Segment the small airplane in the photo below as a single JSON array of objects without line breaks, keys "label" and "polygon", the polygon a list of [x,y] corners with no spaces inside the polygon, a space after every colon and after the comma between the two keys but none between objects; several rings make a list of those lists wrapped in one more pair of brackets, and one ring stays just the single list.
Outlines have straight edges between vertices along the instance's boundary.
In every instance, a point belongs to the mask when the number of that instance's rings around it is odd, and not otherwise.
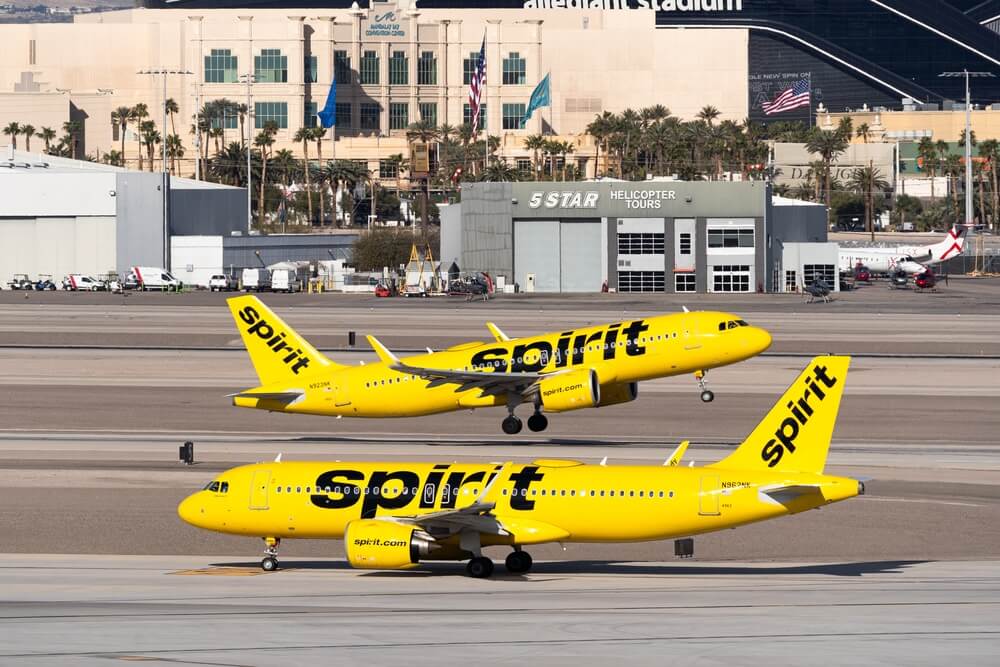
[{"label": "small airplane", "polygon": [[688,537],[814,509],[864,493],[862,481],[823,474],[850,362],[847,356],[814,357],[743,443],[721,461],[702,467],[678,466],[685,442],[661,465],[594,465],[572,460],[542,459],[527,463],[290,462],[278,460],[229,469],[180,503],[177,514],[188,524],[216,532],[263,538],[266,549],[260,566],[268,572],[278,568],[278,546],[285,539],[343,539],[349,564],[362,569],[407,569],[429,560],[467,560],[467,575],[489,578],[495,566],[481,548],[500,545],[512,548],[505,562],[508,573],[519,574],[529,571],[533,560],[524,547],[551,542],[629,542]]},{"label": "small airplane", "polygon": [[262,385],[232,395],[233,405],[271,411],[351,417],[412,417],[466,409],[505,406],[508,413],[501,426],[506,434],[520,433],[523,424],[514,411],[523,402],[535,406],[527,425],[531,431],[543,431],[549,424],[544,412],[559,412],[618,404],[636,400],[639,381],[690,373],[696,376],[705,403],[715,398],[703,376],[710,369],[742,361],[765,351],[772,341],[769,333],[732,314],[716,312],[685,312],[512,339],[491,322],[486,324],[496,341],[464,343],[443,350],[400,359],[371,335],[367,339],[381,361],[361,366],[344,366],[326,358],[253,295],[228,299],[228,304]]},{"label": "small airplane", "polygon": [[896,270],[902,270],[911,275],[921,273],[928,267],[962,254],[968,229],[965,225],[956,225],[949,231],[944,239],[938,243],[925,246],[863,247],[841,248],[839,252],[839,270],[843,273],[851,273],[860,264],[866,266],[870,271],[878,273],[889,273]]}]

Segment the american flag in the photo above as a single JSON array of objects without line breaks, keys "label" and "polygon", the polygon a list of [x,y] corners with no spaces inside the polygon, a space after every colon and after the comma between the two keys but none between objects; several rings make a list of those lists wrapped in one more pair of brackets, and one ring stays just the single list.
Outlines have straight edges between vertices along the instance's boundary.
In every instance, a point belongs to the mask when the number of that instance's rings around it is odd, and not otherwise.
[{"label": "american flag", "polygon": [[793,84],[793,86],[783,91],[769,102],[764,102],[762,106],[765,115],[770,115],[783,112],[797,108],[810,105],[810,81],[807,79],[801,79]]},{"label": "american flag", "polygon": [[479,127],[479,120],[481,108],[480,100],[486,84],[486,66],[485,43],[485,34],[484,36],[475,71],[470,81],[469,97],[471,116],[471,123],[474,134],[478,133]]}]

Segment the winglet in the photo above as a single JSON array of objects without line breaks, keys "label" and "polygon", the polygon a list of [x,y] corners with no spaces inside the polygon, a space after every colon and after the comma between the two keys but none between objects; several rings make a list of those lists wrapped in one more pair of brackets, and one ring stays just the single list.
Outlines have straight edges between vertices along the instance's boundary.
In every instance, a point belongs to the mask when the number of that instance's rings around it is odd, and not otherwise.
[{"label": "winglet", "polygon": [[606,466],[607,464],[608,458],[606,455],[601,461],[599,464],[601,466]]},{"label": "winglet", "polygon": [[504,342],[510,340],[508,336],[495,324],[492,322],[486,322],[486,326],[493,335],[497,342]]},{"label": "winglet", "polygon": [[382,362],[388,364],[396,364],[400,363],[400,360],[374,336],[368,334],[366,337],[369,343]]},{"label": "winglet", "polygon": [[669,457],[664,461],[664,466],[678,466],[689,444],[688,440],[681,442]]},{"label": "winglet", "polygon": [[682,308],[684,313],[688,313],[690,312],[686,305],[682,305]]},{"label": "winglet", "polygon": [[274,461],[275,462],[277,463],[281,462],[282,454],[280,451],[275,458]]}]

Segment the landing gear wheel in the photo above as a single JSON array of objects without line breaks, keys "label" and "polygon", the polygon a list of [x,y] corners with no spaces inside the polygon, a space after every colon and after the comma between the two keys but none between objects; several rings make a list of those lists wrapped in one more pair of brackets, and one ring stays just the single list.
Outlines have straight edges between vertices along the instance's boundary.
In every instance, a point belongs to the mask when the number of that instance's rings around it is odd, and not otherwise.
[{"label": "landing gear wheel", "polygon": [[267,556],[262,559],[261,564],[262,569],[269,572],[274,571],[278,569],[278,562],[276,558],[271,556]]},{"label": "landing gear wheel", "polygon": [[520,574],[528,572],[532,565],[532,558],[527,552],[521,551],[514,551],[507,556],[505,563],[506,568],[510,574]]},{"label": "landing gear wheel", "polygon": [[513,415],[510,415],[502,421],[502,428],[505,433],[509,435],[513,435],[519,433],[522,429],[522,420]]},{"label": "landing gear wheel", "polygon": [[494,564],[489,558],[483,557],[473,557],[468,563],[466,569],[467,575],[474,578],[488,578],[493,574],[494,568]]},{"label": "landing gear wheel", "polygon": [[707,390],[702,391],[700,397],[702,401],[707,403],[714,401],[714,394],[711,390]]},{"label": "landing gear wheel", "polygon": [[543,431],[547,428],[548,422],[547,418],[541,413],[537,412],[527,419],[527,424],[529,429],[534,432],[539,432]]}]

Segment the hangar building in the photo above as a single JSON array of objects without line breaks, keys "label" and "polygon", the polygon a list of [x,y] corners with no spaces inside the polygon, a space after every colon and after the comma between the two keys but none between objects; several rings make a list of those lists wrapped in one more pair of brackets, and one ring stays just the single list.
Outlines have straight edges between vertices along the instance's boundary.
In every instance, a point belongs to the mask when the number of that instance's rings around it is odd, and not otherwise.
[{"label": "hangar building", "polygon": [[571,183],[475,183],[462,186],[462,203],[442,208],[441,255],[443,263],[456,262],[463,271],[485,271],[516,283],[521,290],[544,292],[598,292],[604,284],[621,292],[709,292],[796,291],[819,277],[836,286],[837,244],[827,244],[826,215],[824,206],[773,197],[766,182],[595,181]]}]

